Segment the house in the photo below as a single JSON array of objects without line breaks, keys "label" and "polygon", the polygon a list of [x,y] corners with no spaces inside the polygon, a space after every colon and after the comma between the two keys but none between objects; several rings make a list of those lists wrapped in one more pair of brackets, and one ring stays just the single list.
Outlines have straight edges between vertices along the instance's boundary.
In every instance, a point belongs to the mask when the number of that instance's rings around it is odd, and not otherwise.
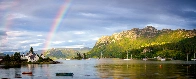
[{"label": "house", "polygon": [[0,61],[2,61],[5,56],[5,54],[1,53],[0,54]]},{"label": "house", "polygon": [[3,56],[0,56],[0,61],[4,60],[3,59]]},{"label": "house", "polygon": [[43,59],[47,58],[42,54],[39,56],[42,57]]},{"label": "house", "polygon": [[39,58],[37,54],[33,54],[33,55],[28,56],[27,60],[28,58],[28,62],[35,62],[39,60]]},{"label": "house", "polygon": [[[32,53],[30,50],[29,53],[28,52],[25,56],[24,52],[22,56],[21,54],[21,59],[23,60],[27,59],[28,61],[26,62],[35,62],[39,60],[39,58],[38,54]],[[44,57],[44,56],[43,55],[43,57]]]}]

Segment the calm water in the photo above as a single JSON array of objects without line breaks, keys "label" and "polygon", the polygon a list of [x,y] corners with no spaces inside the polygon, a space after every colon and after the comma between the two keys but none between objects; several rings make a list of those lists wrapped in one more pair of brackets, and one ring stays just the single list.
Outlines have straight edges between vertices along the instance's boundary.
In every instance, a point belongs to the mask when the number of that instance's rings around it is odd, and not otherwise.
[{"label": "calm water", "polygon": [[[182,61],[151,61],[133,60],[129,60],[127,61],[119,59],[101,59],[99,60],[93,59],[89,60],[57,60],[63,63],[61,64],[34,64],[24,65],[18,68],[10,68],[6,69],[1,66],[0,67],[0,78],[9,78],[13,79],[15,78],[15,74],[17,74],[21,75],[22,79],[195,79],[196,77],[196,61],[188,61],[190,62]],[[60,73],[58,72],[69,72],[74,73],[74,77],[66,76],[56,76],[55,72],[56,73]],[[25,75],[21,74],[21,73],[26,71],[32,71],[34,75]]]}]

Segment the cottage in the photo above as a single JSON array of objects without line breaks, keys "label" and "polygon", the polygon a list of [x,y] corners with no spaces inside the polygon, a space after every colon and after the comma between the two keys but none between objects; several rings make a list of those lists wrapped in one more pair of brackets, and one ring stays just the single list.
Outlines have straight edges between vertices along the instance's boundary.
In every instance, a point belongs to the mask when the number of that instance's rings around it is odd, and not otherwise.
[{"label": "cottage", "polygon": [[33,54],[33,55],[28,56],[28,62],[35,62],[39,60],[39,58],[37,54]]},{"label": "cottage", "polygon": [[0,61],[4,60],[3,59],[3,56],[0,56]]},{"label": "cottage", "polygon": [[0,54],[0,61],[2,61],[5,56],[5,54],[1,53]]},{"label": "cottage", "polygon": [[43,59],[47,58],[42,54],[39,56],[42,57]]},{"label": "cottage", "polygon": [[[35,62],[39,60],[39,58],[38,54],[32,53],[30,50],[29,53],[28,52],[25,56],[24,52],[22,56],[21,54],[21,59],[23,60],[27,59],[28,61],[26,62]],[[43,55],[42,57],[44,57]]]}]

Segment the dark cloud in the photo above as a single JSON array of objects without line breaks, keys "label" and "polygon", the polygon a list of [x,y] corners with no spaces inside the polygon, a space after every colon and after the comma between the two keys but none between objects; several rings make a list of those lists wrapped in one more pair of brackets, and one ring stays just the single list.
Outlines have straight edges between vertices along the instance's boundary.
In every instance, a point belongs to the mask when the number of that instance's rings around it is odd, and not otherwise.
[{"label": "dark cloud", "polygon": [[0,30],[0,36],[6,36],[7,35],[5,31]]},{"label": "dark cloud", "polygon": [[[35,45],[35,49],[43,48],[48,39],[51,29],[55,29],[53,38],[51,37],[53,43],[51,47],[79,46],[82,45],[88,47],[93,47],[96,41],[96,39],[104,35],[112,35],[113,33],[120,32],[124,30],[128,30],[134,28],[143,28],[147,25],[152,25],[156,26],[156,28],[160,29],[167,28],[176,29],[180,28],[187,29],[192,29],[196,28],[196,1],[194,0],[147,0],[87,0],[72,0],[71,3],[64,16],[57,27],[58,28],[52,28],[53,24],[57,21],[56,17],[58,14],[61,7],[66,1],[57,0],[59,1],[48,0],[24,0],[14,1],[16,0],[10,1],[4,0],[0,2],[0,18],[0,29],[4,29],[6,23],[10,23],[9,27],[11,27],[5,31],[0,31],[0,36],[7,36],[8,40],[9,44],[3,46],[8,48],[3,50],[12,50],[13,46],[10,45],[13,44],[15,45],[14,51],[15,49],[22,50],[29,50],[25,48],[27,48],[31,45]],[[17,31],[22,33],[12,33],[8,35],[5,32],[12,32]],[[8,15],[12,15],[12,17],[6,18]],[[54,44],[56,43],[61,42],[63,42],[58,44]],[[36,40],[41,39],[43,40]]]}]

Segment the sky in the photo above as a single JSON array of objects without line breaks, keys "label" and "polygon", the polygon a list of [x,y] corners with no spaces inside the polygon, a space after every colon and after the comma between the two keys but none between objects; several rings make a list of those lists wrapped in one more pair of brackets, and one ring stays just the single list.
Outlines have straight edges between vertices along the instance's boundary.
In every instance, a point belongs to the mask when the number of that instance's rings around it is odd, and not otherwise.
[{"label": "sky", "polygon": [[139,28],[141,29],[147,26],[152,26],[158,29],[187,29],[191,30],[196,28],[196,0],[0,0],[0,52],[13,51],[22,51],[29,50],[31,46],[36,50],[43,50],[51,48],[74,48],[93,47],[98,39],[103,36],[110,35],[134,28]]}]

